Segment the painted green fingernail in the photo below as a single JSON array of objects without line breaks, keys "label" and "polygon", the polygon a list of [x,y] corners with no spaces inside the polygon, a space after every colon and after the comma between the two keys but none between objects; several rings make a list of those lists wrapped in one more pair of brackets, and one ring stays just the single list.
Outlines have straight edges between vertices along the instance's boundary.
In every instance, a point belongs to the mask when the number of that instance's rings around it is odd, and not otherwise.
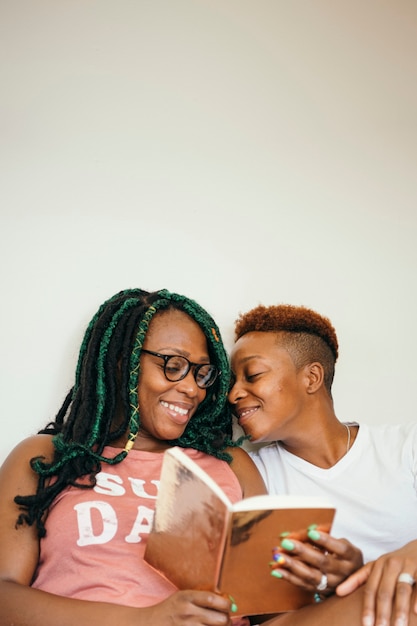
[{"label": "painted green fingernail", "polygon": [[238,609],[236,604],[233,598],[229,594],[229,598],[231,602],[231,606],[230,609],[232,613],[236,613]]},{"label": "painted green fingernail", "polygon": [[276,570],[273,570],[270,572],[271,576],[281,579],[279,578],[283,578],[283,577],[282,573]]},{"label": "painted green fingernail", "polygon": [[313,530],[317,528],[319,526],[316,524],[312,524],[308,526],[307,530]]},{"label": "painted green fingernail", "polygon": [[309,538],[315,541],[315,540],[319,540],[321,536],[319,532],[315,530],[309,530],[308,533],[307,532]]},{"label": "painted green fingernail", "polygon": [[287,539],[283,539],[281,543],[281,546],[285,549],[290,551],[295,549],[295,545],[292,540]]},{"label": "painted green fingernail", "polygon": [[284,537],[282,538],[289,536],[290,534],[290,532],[288,531],[284,531],[286,532],[282,532],[280,535],[280,537]]}]

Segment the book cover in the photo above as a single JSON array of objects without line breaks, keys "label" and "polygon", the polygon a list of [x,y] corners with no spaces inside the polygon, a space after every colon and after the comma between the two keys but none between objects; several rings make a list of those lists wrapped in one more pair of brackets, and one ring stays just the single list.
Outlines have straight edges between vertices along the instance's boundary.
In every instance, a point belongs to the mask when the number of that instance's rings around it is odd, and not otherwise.
[{"label": "book cover", "polygon": [[280,543],[282,533],[290,533],[307,540],[307,528],[313,523],[329,533],[336,509],[322,499],[305,497],[264,495],[247,498],[233,504],[214,480],[179,448],[171,448],[165,452],[153,525],[146,547],[145,560],[162,573],[180,589],[195,589],[212,590],[231,597],[237,606],[239,615],[259,615],[293,610],[314,601],[314,594],[301,589],[284,580],[278,580],[270,575],[270,564],[273,548]]}]

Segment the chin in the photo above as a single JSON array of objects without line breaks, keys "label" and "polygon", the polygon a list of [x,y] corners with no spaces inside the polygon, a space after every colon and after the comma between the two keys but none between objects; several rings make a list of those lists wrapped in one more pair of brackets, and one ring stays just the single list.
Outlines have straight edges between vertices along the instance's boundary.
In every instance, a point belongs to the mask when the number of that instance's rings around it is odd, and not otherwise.
[{"label": "chin", "polygon": [[185,427],[181,429],[175,430],[175,433],[172,429],[168,431],[170,432],[160,433],[160,438],[166,441],[173,441],[178,439],[181,438],[185,431]]},{"label": "chin", "polygon": [[264,434],[248,433],[251,437],[249,441],[252,444],[268,443],[272,441],[274,440]]},{"label": "chin", "polygon": [[251,438],[247,441],[250,443],[257,443],[261,440],[260,439],[256,434],[256,433],[251,432],[248,430],[247,430],[243,432],[245,436],[249,436]]}]

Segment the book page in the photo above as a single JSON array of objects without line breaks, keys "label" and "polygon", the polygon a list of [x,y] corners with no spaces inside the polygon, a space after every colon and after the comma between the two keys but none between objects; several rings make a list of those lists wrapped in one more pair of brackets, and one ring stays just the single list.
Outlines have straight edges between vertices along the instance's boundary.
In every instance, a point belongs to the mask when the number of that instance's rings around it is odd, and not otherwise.
[{"label": "book page", "polygon": [[291,611],[314,601],[314,593],[307,592],[285,580],[278,580],[270,575],[270,565],[274,547],[279,546],[284,532],[300,540],[307,540],[307,531],[309,526],[314,524],[329,533],[334,515],[334,508],[294,508],[263,509],[234,512],[232,525],[227,543],[220,580],[220,587],[222,592],[233,597],[238,609],[239,615],[261,614]]},{"label": "book page", "polygon": [[227,530],[227,519],[229,515],[230,502],[219,486],[191,459],[180,450],[173,447],[165,453],[152,531],[148,538],[145,554],[145,560],[161,572],[180,589],[197,589],[216,590]]}]

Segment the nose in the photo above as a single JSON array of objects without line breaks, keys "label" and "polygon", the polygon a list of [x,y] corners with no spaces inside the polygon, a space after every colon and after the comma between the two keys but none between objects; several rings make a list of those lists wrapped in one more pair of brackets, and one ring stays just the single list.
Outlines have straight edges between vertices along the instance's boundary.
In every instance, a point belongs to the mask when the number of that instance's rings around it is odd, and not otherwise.
[{"label": "nose", "polygon": [[196,397],[200,392],[205,392],[205,390],[199,388],[194,377],[192,369],[190,369],[186,376],[182,379],[176,383],[176,386],[179,391],[192,398]]},{"label": "nose", "polygon": [[243,397],[245,393],[241,385],[240,385],[238,380],[235,380],[235,381],[228,394],[228,400],[230,404],[235,404]]}]

